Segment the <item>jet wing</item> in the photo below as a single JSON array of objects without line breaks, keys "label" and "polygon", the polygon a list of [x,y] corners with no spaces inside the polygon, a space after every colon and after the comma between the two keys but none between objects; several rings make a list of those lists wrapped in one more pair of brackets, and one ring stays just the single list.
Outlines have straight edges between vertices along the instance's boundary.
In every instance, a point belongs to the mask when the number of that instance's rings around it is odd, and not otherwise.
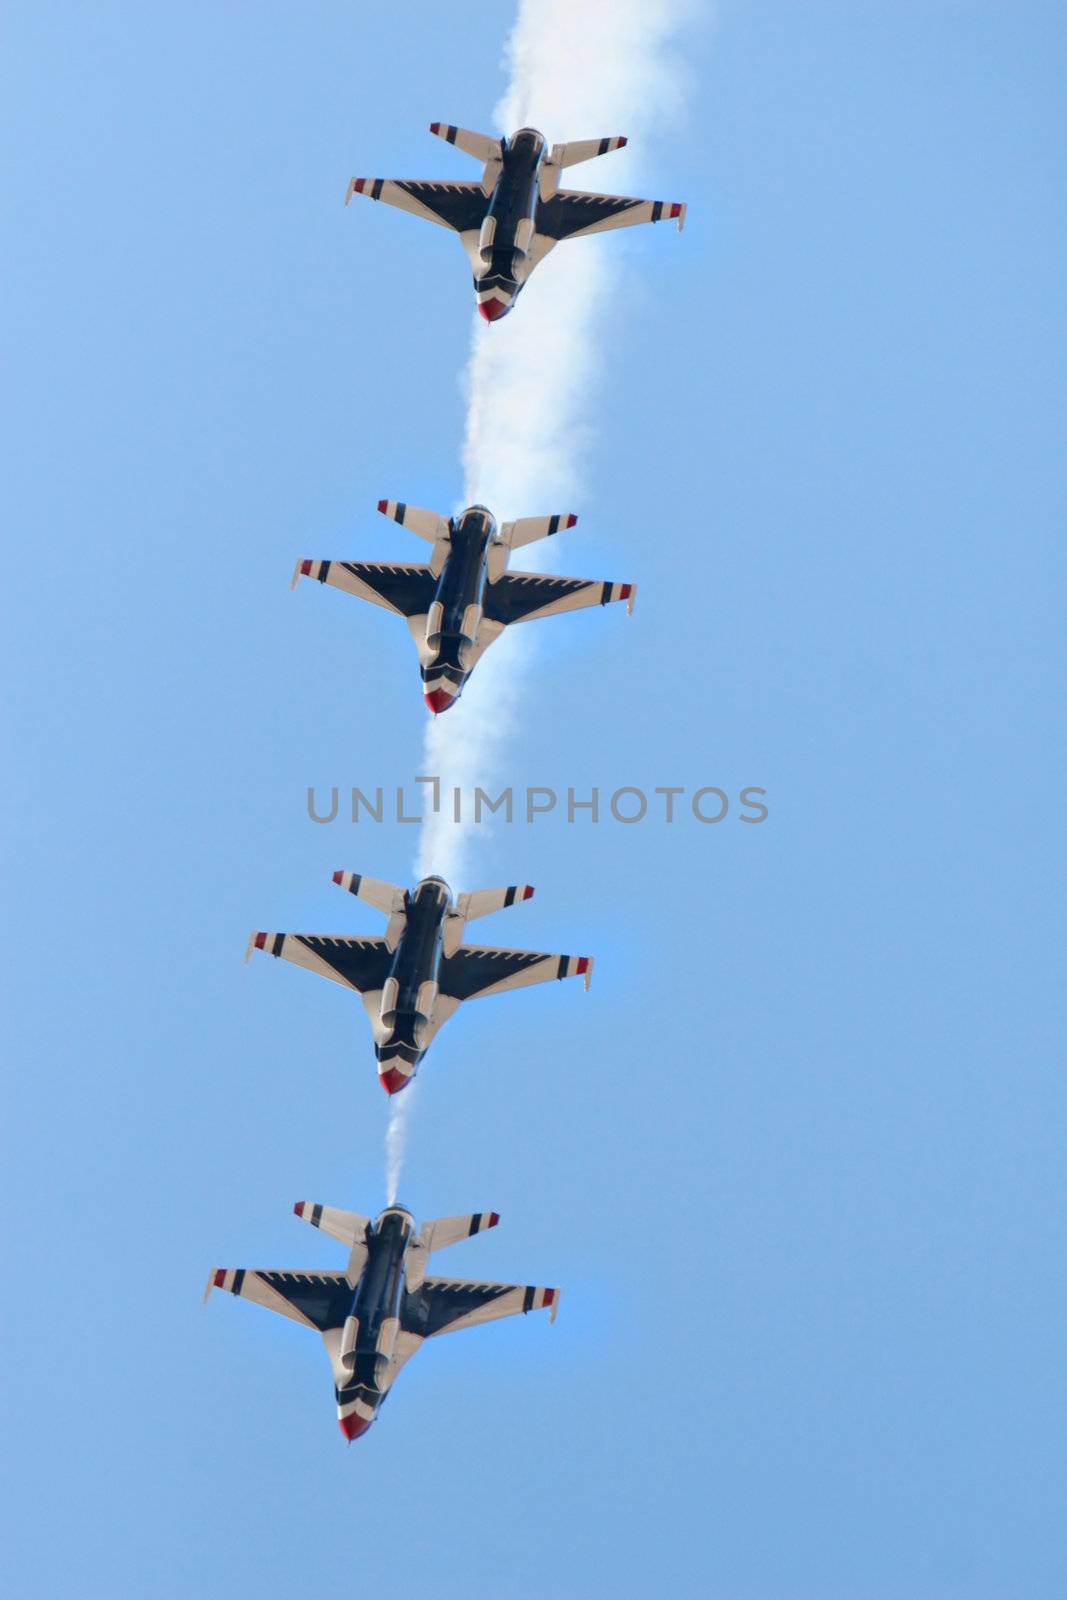
[{"label": "jet wing", "polygon": [[234,1295],[245,1298],[322,1333],[328,1329],[342,1326],[352,1305],[353,1287],[344,1273],[307,1273],[287,1271],[238,1269],[213,1269],[204,1295],[205,1301],[214,1288],[224,1289]]},{"label": "jet wing", "polygon": [[321,935],[254,932],[248,948],[248,956],[255,949],[262,949],[271,955],[282,958],[365,995],[382,989],[393,958],[384,939]]},{"label": "jet wing", "polygon": [[373,200],[389,204],[459,233],[478,232],[487,211],[489,200],[480,183],[461,183],[426,181],[352,178],[346,196],[346,205],[357,192]]},{"label": "jet wing", "polygon": [[300,576],[308,576],[378,605],[408,619],[425,615],[433,598],[437,582],[428,565],[394,564],[301,559],[294,575],[294,584]]},{"label": "jet wing", "polygon": [[524,1285],[488,1283],[458,1279],[427,1277],[418,1293],[407,1296],[402,1321],[403,1331],[422,1338],[428,1338],[509,1316],[547,1307],[551,1307],[551,1320],[555,1319],[559,1297],[559,1289]]},{"label": "jet wing", "polygon": [[442,958],[439,968],[439,993],[460,1002],[574,975],[585,975],[588,989],[594,958],[561,955],[469,945],[463,945],[453,954]]},{"label": "jet wing", "polygon": [[636,585],[541,575],[537,573],[509,572],[485,587],[485,617],[505,625],[626,599],[632,609]]},{"label": "jet wing", "polygon": [[541,203],[536,214],[536,232],[557,241],[638,224],[676,218],[680,232],[684,222],[686,208],[684,204],[642,200],[637,198],[561,190],[552,198]]}]

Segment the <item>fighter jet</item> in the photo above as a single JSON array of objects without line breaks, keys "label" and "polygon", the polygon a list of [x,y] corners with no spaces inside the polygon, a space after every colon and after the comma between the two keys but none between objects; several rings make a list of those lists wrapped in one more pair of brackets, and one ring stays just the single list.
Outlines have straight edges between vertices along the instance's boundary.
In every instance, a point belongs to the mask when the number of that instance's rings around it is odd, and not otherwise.
[{"label": "fighter jet", "polygon": [[548,1307],[554,1322],[559,1303],[559,1289],[425,1276],[431,1253],[498,1224],[496,1212],[439,1219],[425,1224],[417,1235],[413,1216],[401,1206],[388,1206],[375,1221],[355,1213],[302,1201],[293,1206],[295,1214],[347,1246],[351,1254],[345,1272],[212,1269],[203,1299],[216,1287],[255,1302],[321,1334],[332,1365],[340,1428],[349,1442],[367,1432],[401,1368],[426,1339],[507,1316]]},{"label": "fighter jet", "polygon": [[457,232],[472,266],[478,311],[490,323],[507,314],[533,270],[560,241],[640,223],[677,219],[679,232],[684,224],[686,205],[559,189],[560,174],[564,169],[625,146],[625,137],[611,137],[554,145],[549,151],[544,136],[533,128],[522,128],[509,139],[498,139],[442,123],[432,123],[429,130],[485,164],[482,179],[473,183],[352,178],[346,194],[346,206],[355,193],[392,205]]},{"label": "fighter jet", "polygon": [[329,584],[405,617],[419,653],[424,699],[435,716],[454,704],[483,653],[511,624],[625,599],[632,614],[637,585],[506,571],[509,552],[575,525],[574,514],[524,518],[498,526],[485,506],[470,506],[455,519],[400,502],[381,500],[377,509],[434,546],[428,565],[300,559],[295,567],[292,587],[304,576]]},{"label": "fighter jet", "polygon": [[573,975],[584,975],[588,991],[594,958],[462,944],[467,922],[533,897],[533,888],[527,885],[477,891],[453,899],[448,885],[436,875],[423,879],[412,890],[350,872],[335,871],[332,881],[389,916],[384,938],[262,932],[252,933],[245,959],[257,948],[292,962],[360,993],[371,1023],[381,1084],[390,1096],[407,1087],[439,1029],[464,1001]]}]

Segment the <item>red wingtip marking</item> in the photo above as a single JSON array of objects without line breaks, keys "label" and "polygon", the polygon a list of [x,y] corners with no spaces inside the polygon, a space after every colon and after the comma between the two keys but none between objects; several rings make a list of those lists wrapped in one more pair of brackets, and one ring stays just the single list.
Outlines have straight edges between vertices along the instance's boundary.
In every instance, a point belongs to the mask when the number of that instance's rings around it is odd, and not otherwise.
[{"label": "red wingtip marking", "polygon": [[353,188],[355,192],[363,193],[367,180],[363,178],[358,178],[353,180]]},{"label": "red wingtip marking", "polygon": [[618,147],[621,148],[626,146],[628,142],[628,136],[620,136],[618,140]]},{"label": "red wingtip marking", "polygon": [[302,1218],[305,1210],[305,1202],[301,1201],[294,1204],[293,1210],[295,1215]]},{"label": "red wingtip marking", "polygon": [[429,125],[431,133],[435,134],[435,135],[439,133],[441,125],[438,121]]},{"label": "red wingtip marking", "polygon": [[575,525],[577,521],[577,516],[574,514],[568,514],[565,525],[565,527],[569,529]]},{"label": "red wingtip marking", "polygon": [[301,561],[301,573],[304,575],[310,575],[311,572],[312,562],[309,558]]},{"label": "red wingtip marking", "polygon": [[349,1442],[363,1435],[370,1428],[373,1418],[363,1418],[354,1413],[349,1416],[339,1419],[341,1431]]},{"label": "red wingtip marking", "polygon": [[341,885],[343,880],[343,872],[337,871],[332,874],[332,881],[336,884]]},{"label": "red wingtip marking", "polygon": [[577,974],[582,974],[587,970],[589,963],[589,959],[585,957],[578,958],[576,970]]},{"label": "red wingtip marking", "polygon": [[500,1218],[498,1213],[490,1213],[488,1224],[489,1227],[494,1227],[498,1225]]},{"label": "red wingtip marking", "polygon": [[387,514],[388,501],[382,498],[377,504],[377,509],[380,513]]},{"label": "red wingtip marking", "polygon": [[681,204],[677,203],[673,203],[670,208],[669,216],[672,218],[679,216],[682,209]]},{"label": "red wingtip marking", "polygon": [[620,586],[620,599],[628,599],[632,591],[632,584],[627,583]]},{"label": "red wingtip marking", "polygon": [[525,886],[524,891],[523,899],[527,900],[533,897],[535,891],[533,886]]},{"label": "red wingtip marking", "polygon": [[226,1269],[217,1269],[214,1275],[214,1286],[222,1287],[224,1284]]},{"label": "red wingtip marking", "polygon": [[262,950],[265,946],[266,934],[265,932],[258,932],[255,936],[255,947]]},{"label": "red wingtip marking", "polygon": [[554,1288],[547,1288],[544,1293],[544,1304],[546,1307],[552,1305],[555,1299],[556,1291]]}]

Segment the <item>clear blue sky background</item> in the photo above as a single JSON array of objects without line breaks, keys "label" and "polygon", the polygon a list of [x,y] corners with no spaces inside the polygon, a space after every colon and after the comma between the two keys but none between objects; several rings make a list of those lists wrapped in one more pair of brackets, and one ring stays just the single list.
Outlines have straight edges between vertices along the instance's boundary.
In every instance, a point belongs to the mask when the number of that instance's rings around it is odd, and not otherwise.
[{"label": "clear blue sky background", "polygon": [[[5,1562],[12,1596],[168,1597],[430,1590],[438,1596],[713,1596],[719,1600],[979,1600],[1064,1594],[1064,1232],[1059,761],[1063,372],[1062,8],[1034,3],[724,3],[688,36],[696,87],[686,134],[649,152],[650,193],[689,200],[688,229],[615,236],[625,268],[589,445],[581,527],[558,549],[558,570],[639,579],[638,612],[552,622],[509,769],[515,783],[766,786],[767,824],[514,827],[485,847],[483,882],[534,881],[536,901],[484,927],[486,939],[597,953],[597,978],[473,1006],[441,1036],[422,1076],[402,1197],[420,1216],[495,1206],[504,1225],[452,1254],[447,1271],[562,1284],[561,1318],[518,1319],[431,1346],[407,1370],[369,1439],[344,1447],[318,1341],[250,1306],[198,1297],[211,1264],[330,1267],[341,1252],[290,1217],[295,1198],[378,1209],[385,1113],[361,1008],[303,973],[241,958],[250,927],[377,929],[328,882],[337,866],[407,878],[415,830],[308,823],[305,784],[399,782],[419,770],[423,719],[409,639],[391,618],[287,581],[298,553],[421,559],[372,509],[379,496],[454,503],[472,294],[464,260],[449,238],[387,211],[340,204],[350,173],[450,176],[464,163],[424,133],[431,118],[490,128],[510,12],[483,6],[13,4],[7,12],[0,118],[9,167],[5,201],[5,648],[15,754],[5,793],[9,843]],[[558,140],[627,130],[547,129]]]}]

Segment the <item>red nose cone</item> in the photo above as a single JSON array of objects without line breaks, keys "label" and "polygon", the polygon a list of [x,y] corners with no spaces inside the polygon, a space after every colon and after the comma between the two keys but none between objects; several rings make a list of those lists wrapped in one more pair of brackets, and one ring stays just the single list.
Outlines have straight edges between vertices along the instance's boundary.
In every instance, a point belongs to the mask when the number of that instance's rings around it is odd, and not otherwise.
[{"label": "red nose cone", "polygon": [[429,708],[434,715],[439,714],[450,707],[456,697],[441,689],[436,689],[428,693],[424,697]]},{"label": "red nose cone", "polygon": [[390,1068],[380,1073],[380,1080],[385,1091],[391,1096],[407,1087],[411,1079],[396,1068]]},{"label": "red nose cone", "polygon": [[505,316],[510,309],[510,304],[492,296],[487,300],[478,303],[478,309],[483,318],[488,322],[494,322]]},{"label": "red nose cone", "polygon": [[363,1435],[371,1425],[373,1418],[364,1418],[355,1413],[339,1419],[341,1430],[349,1442]]}]

